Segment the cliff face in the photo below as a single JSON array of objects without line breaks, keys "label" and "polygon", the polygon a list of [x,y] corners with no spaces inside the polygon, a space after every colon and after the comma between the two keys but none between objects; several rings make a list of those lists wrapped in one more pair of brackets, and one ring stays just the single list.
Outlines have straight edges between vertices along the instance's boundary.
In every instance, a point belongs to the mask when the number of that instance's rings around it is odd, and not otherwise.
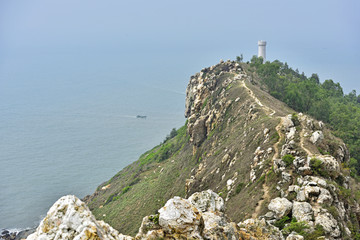
[{"label": "cliff face", "polygon": [[[260,89],[247,65],[228,61],[205,69],[191,77],[187,90],[185,115],[187,119],[186,125],[177,131],[176,136],[142,155],[139,160],[124,169],[107,182],[99,186],[94,194],[84,199],[97,219],[104,220],[121,232],[146,239],[167,238],[228,239],[250,239],[250,237],[261,239],[303,239],[314,239],[319,236],[325,236],[329,239],[343,239],[354,237],[359,228],[359,208],[352,190],[357,186],[345,167],[349,158],[348,150],[341,140],[333,136],[323,123],[303,114],[295,112]],[[204,197],[207,189],[212,189],[207,195],[213,197]],[[190,216],[179,220],[178,216]],[[190,199],[201,198],[200,202]],[[179,221],[187,224],[178,226]],[[211,206],[211,212],[206,206]]]}]

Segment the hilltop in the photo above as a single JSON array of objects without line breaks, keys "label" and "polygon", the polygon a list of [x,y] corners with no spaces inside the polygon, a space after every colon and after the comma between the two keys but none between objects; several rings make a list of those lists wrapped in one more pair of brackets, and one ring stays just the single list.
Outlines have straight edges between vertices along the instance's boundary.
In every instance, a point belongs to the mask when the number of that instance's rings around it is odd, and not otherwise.
[{"label": "hilltop", "polygon": [[[316,120],[308,115],[296,112],[283,102],[274,97],[274,91],[270,91],[270,85],[262,82],[266,77],[255,60],[250,64],[229,61],[223,62],[202,70],[190,78],[186,93],[185,125],[176,131],[172,131],[163,143],[146,152],[135,162],[122,170],[112,178],[98,187],[95,193],[84,199],[96,219],[105,221],[122,233],[135,236],[139,239],[176,238],[215,239],[227,239],[233,237],[243,239],[281,239],[285,237],[289,239],[315,239],[321,236],[331,239],[356,239],[359,234],[359,223],[358,186],[348,167],[350,159],[349,150],[341,139],[335,136],[324,122]],[[185,212],[195,217],[190,219],[177,217]],[[115,230],[101,223],[96,225],[110,230],[113,237]],[[180,221],[189,221],[187,226],[173,224]],[[37,234],[45,234],[38,229]],[[168,213],[166,209],[173,209]]]}]

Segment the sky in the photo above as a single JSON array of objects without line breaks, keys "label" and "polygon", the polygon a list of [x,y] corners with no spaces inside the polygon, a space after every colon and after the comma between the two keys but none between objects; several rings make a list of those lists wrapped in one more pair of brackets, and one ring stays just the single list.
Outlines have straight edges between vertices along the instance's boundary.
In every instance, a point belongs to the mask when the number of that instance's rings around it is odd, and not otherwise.
[{"label": "sky", "polygon": [[[116,0],[63,0],[59,1],[37,0],[0,0],[0,68],[13,57],[27,55],[34,59],[42,55],[50,56],[60,54],[67,54],[81,58],[97,58],[101,55],[120,56],[124,59],[129,58],[129,64],[146,63],[145,71],[150,71],[149,76],[154,77],[172,69],[182,69],[174,72],[174,79],[180,83],[174,86],[176,91],[184,91],[190,76],[203,68],[216,64],[222,59],[233,59],[242,53],[245,61],[257,54],[257,40],[267,40],[267,59],[272,61],[277,59],[302,72],[309,76],[313,73],[318,73],[321,81],[332,79],[336,82],[340,82],[346,93],[354,89],[360,94],[360,0],[319,0],[315,1],[303,0],[261,0],[242,1],[184,0],[180,1],[158,0],[134,0],[130,1]],[[73,65],[82,65],[80,60]],[[156,69],[157,73],[151,73],[151,69]],[[144,81],[135,77],[134,81]]]}]

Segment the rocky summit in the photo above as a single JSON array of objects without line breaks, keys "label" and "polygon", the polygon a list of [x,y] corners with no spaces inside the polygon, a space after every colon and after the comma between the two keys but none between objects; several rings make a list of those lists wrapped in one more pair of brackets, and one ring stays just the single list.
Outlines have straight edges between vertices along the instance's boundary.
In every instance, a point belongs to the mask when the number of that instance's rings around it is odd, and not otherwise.
[{"label": "rocky summit", "polygon": [[98,187],[95,193],[84,198],[83,202],[73,196],[66,196],[56,202],[35,232],[26,239],[287,239],[357,239],[359,230],[360,208],[354,194],[359,187],[347,168],[350,157],[348,149],[341,139],[335,137],[325,124],[305,114],[296,112],[269,94],[256,73],[248,64],[231,61],[222,62],[202,70],[190,78],[186,92],[185,125],[168,136],[164,142],[145,153],[135,162],[122,170],[112,178]]}]

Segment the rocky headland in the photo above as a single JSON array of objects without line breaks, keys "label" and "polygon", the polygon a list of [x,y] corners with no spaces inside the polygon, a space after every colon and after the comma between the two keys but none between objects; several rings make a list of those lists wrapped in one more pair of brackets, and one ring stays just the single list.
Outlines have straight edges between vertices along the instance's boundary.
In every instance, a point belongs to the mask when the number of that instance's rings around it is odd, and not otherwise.
[{"label": "rocky headland", "polygon": [[222,61],[218,64],[204,69],[190,78],[187,90],[185,115],[187,119],[185,126],[179,129],[175,135],[141,156],[138,160],[98,187],[95,193],[81,201],[74,196],[64,196],[54,204],[36,230],[27,239],[285,239],[357,239],[359,230],[360,208],[353,194],[358,186],[346,167],[350,157],[348,149],[341,139],[335,137],[324,123],[304,114],[296,112],[268,94],[258,81],[256,73],[251,72],[247,65],[232,61]]}]

